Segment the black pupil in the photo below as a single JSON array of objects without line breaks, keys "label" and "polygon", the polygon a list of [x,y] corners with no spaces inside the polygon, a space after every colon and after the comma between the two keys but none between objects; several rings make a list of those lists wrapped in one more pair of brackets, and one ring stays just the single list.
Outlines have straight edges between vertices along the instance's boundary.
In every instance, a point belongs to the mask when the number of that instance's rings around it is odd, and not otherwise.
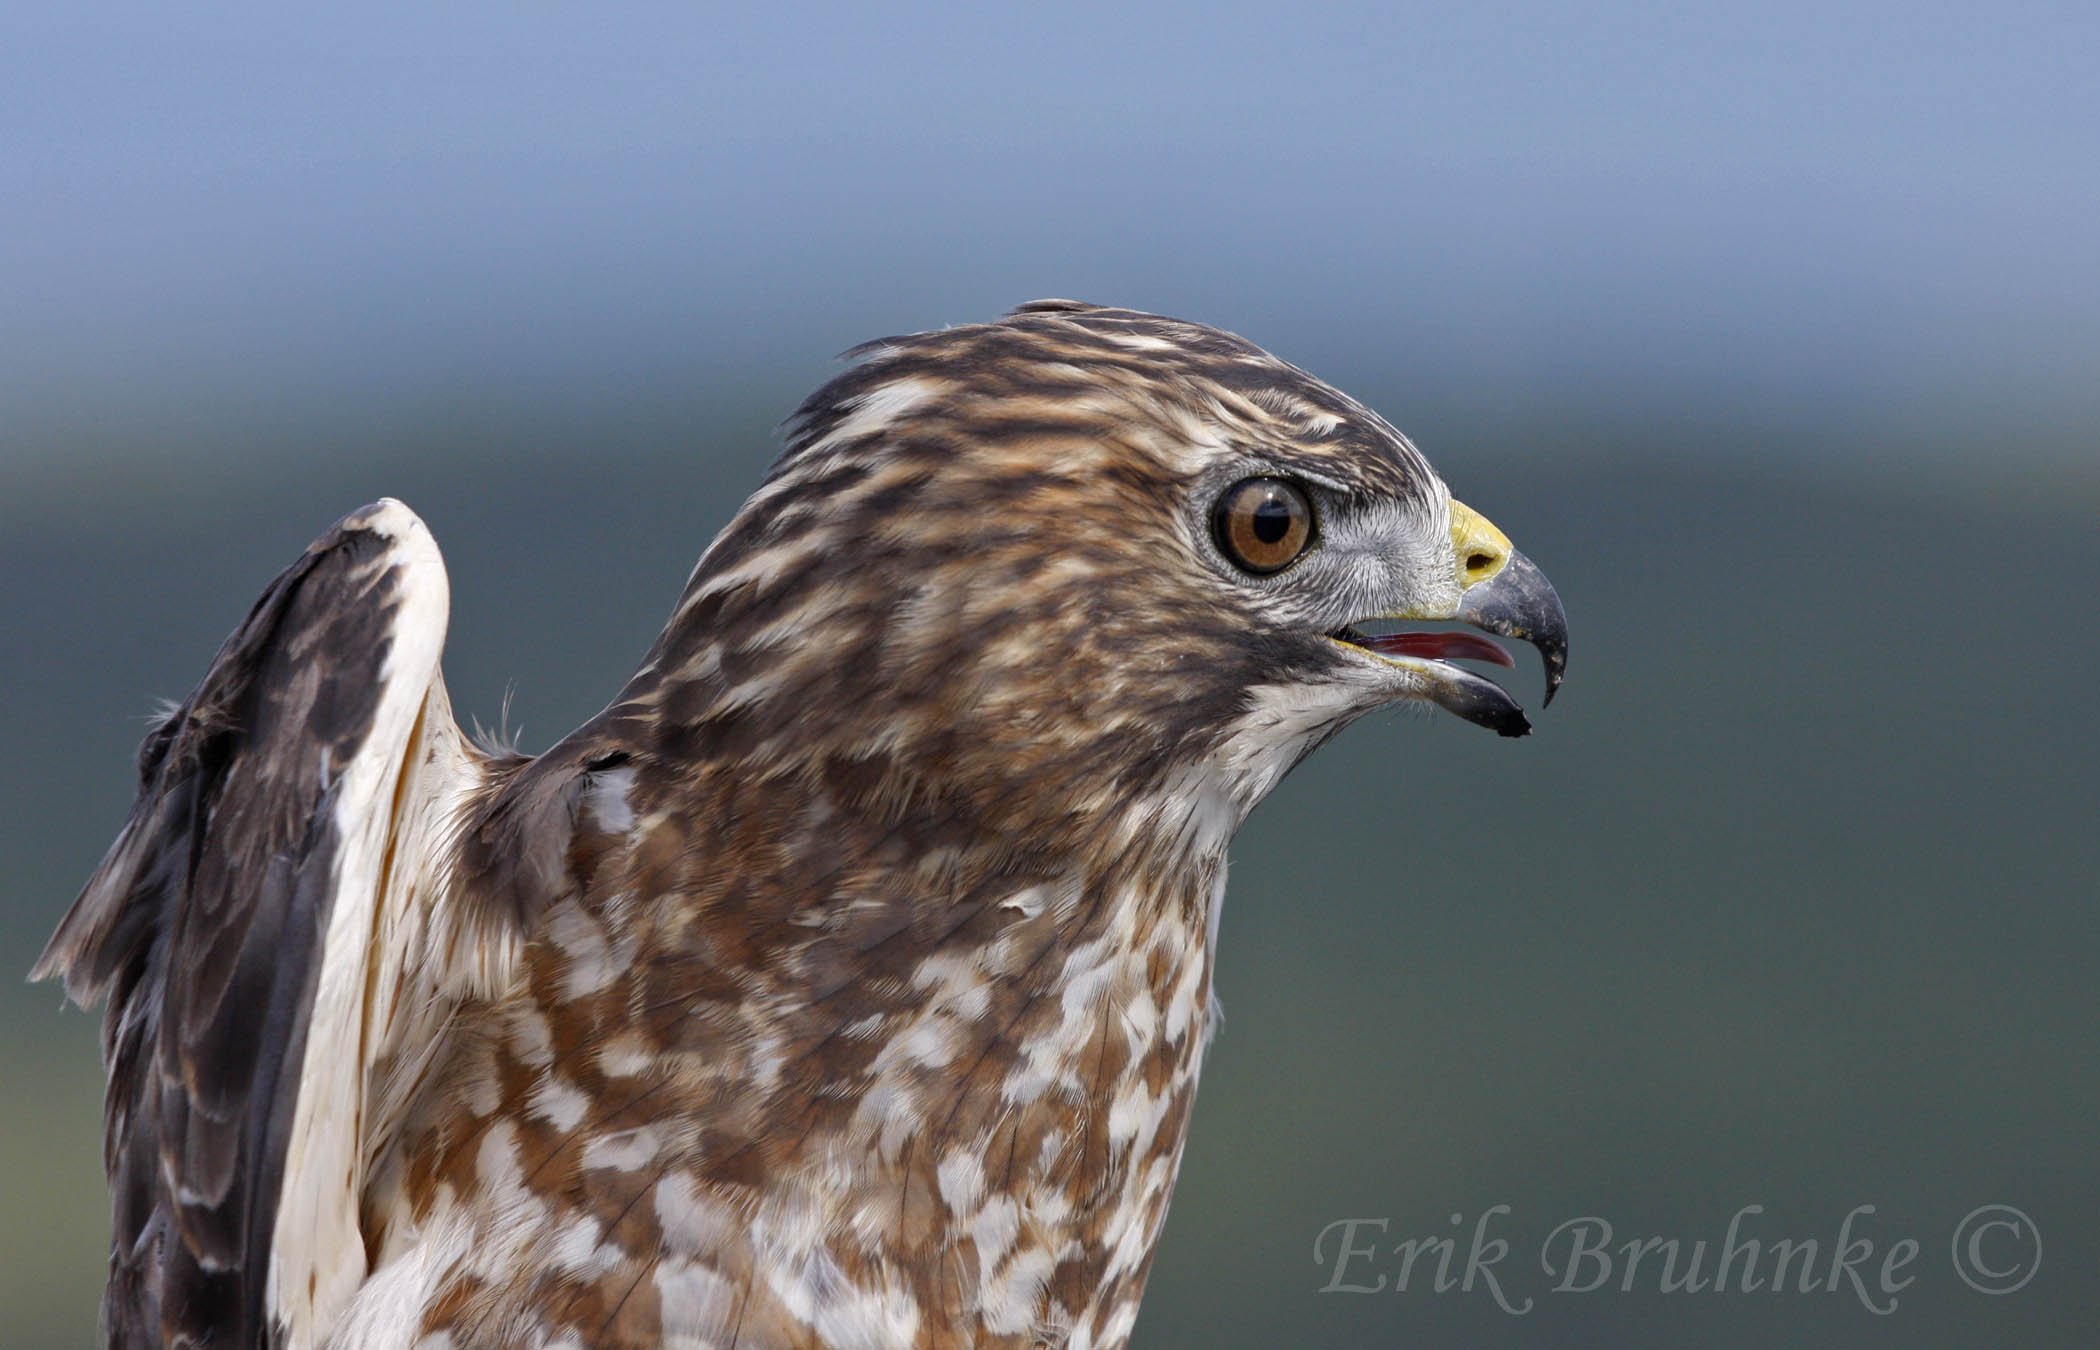
[{"label": "black pupil", "polygon": [[1266,499],[1256,506],[1252,514],[1251,523],[1255,538],[1266,544],[1275,544],[1286,536],[1292,524],[1292,512],[1281,494],[1272,489],[1266,495]]}]

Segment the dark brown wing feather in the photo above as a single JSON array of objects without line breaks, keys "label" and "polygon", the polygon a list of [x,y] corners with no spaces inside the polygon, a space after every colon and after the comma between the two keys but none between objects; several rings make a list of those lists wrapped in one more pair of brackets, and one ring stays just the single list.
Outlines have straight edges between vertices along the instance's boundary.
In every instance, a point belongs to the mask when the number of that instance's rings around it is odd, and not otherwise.
[{"label": "dark brown wing feather", "polygon": [[311,1006],[335,890],[341,774],[371,733],[393,640],[402,571],[391,532],[372,528],[386,502],[349,516],[276,579],[219,653],[198,689],[146,738],[139,757],[140,793],[127,825],[51,940],[33,975],[63,975],[68,994],[84,1004],[107,995],[103,1040],[108,1071],[104,1155],[114,1194],[111,1276],[104,1302],[104,1335],[111,1346],[258,1346],[275,1342],[265,1301],[267,1265]]}]

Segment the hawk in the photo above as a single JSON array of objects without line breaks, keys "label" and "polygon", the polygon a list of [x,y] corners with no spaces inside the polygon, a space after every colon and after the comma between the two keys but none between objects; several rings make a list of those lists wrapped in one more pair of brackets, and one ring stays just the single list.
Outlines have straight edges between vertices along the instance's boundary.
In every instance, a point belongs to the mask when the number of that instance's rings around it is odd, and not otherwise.
[{"label": "hawk", "polygon": [[35,968],[83,1004],[107,998],[105,1162],[115,1198],[103,1335],[117,1347],[1120,1347],[1129,1337],[1178,1166],[1214,1006],[1210,987],[1229,840],[1290,768],[1356,716],[1421,700],[1508,736],[1528,730],[1512,696],[1454,659],[1511,660],[1491,639],[1370,622],[1451,619],[1535,645],[1556,688],[1567,656],[1562,608],[1542,575],[1378,414],[1232,334],[1140,312],[1045,300],[988,323],[878,341],[795,413],[785,454],[700,560],[662,634],[606,709],[536,758],[470,743],[453,719],[439,666],[449,607],[444,564],[422,521],[390,499],[348,515],[272,583],[187,698],[144,741],[134,811]]}]

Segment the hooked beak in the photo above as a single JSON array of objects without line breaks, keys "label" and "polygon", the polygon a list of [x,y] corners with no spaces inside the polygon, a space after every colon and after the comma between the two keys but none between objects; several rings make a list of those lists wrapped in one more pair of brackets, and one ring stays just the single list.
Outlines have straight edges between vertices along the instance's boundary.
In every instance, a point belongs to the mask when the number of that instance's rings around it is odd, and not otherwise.
[{"label": "hooked beak", "polygon": [[1545,692],[1541,705],[1550,704],[1564,677],[1568,646],[1565,614],[1554,588],[1537,566],[1521,552],[1512,549],[1503,568],[1490,580],[1467,590],[1454,616],[1459,621],[1491,633],[1528,642],[1540,653],[1545,673]]},{"label": "hooked beak", "polygon": [[[1483,516],[1455,500],[1451,504],[1451,533],[1461,597],[1451,613],[1411,613],[1393,617],[1455,620],[1493,634],[1529,642],[1540,653],[1545,669],[1545,702],[1549,704],[1565,676],[1568,644],[1565,615],[1554,589],[1543,573]],[[1366,638],[1351,631],[1343,638],[1419,675],[1417,694],[1462,717],[1506,736],[1524,736],[1531,727],[1520,705],[1496,683],[1449,661],[1461,658],[1486,660],[1507,666],[1515,663],[1498,644],[1460,633],[1403,633]]]}]

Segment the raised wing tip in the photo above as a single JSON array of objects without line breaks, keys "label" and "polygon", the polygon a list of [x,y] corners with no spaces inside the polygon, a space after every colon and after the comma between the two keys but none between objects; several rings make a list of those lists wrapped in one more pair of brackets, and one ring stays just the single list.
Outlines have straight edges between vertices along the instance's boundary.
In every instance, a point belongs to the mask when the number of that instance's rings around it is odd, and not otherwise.
[{"label": "raised wing tip", "polygon": [[428,540],[431,536],[428,526],[412,509],[398,499],[383,497],[346,515],[335,528],[341,532],[370,532],[395,543],[406,544],[419,539]]},{"label": "raised wing tip", "polygon": [[[269,647],[285,640],[280,630],[286,624],[305,626],[308,658],[320,662],[316,669],[355,668],[359,651],[380,652],[379,689],[399,685],[410,705],[419,710],[437,681],[449,610],[449,583],[437,543],[421,518],[397,498],[382,498],[343,517],[309,546],[305,556],[277,579],[220,654],[186,707],[213,709],[244,699]],[[149,875],[140,868],[179,841],[163,835],[159,799],[178,785],[160,780],[142,758],[143,783],[130,820],[28,974],[30,982],[60,978],[70,998],[86,1007],[104,993],[118,958],[140,939],[141,926],[155,913],[149,900],[131,893]],[[219,723],[208,713],[195,727],[177,727],[182,736],[202,735]],[[188,765],[179,752],[170,763]]]},{"label": "raised wing tip", "polygon": [[421,631],[434,636],[440,646],[449,613],[449,586],[441,552],[427,524],[400,500],[385,496],[345,516],[310,547],[310,552],[325,552],[349,536],[368,535],[383,541],[386,565],[402,570],[405,607],[397,622],[400,632],[411,634]]}]

